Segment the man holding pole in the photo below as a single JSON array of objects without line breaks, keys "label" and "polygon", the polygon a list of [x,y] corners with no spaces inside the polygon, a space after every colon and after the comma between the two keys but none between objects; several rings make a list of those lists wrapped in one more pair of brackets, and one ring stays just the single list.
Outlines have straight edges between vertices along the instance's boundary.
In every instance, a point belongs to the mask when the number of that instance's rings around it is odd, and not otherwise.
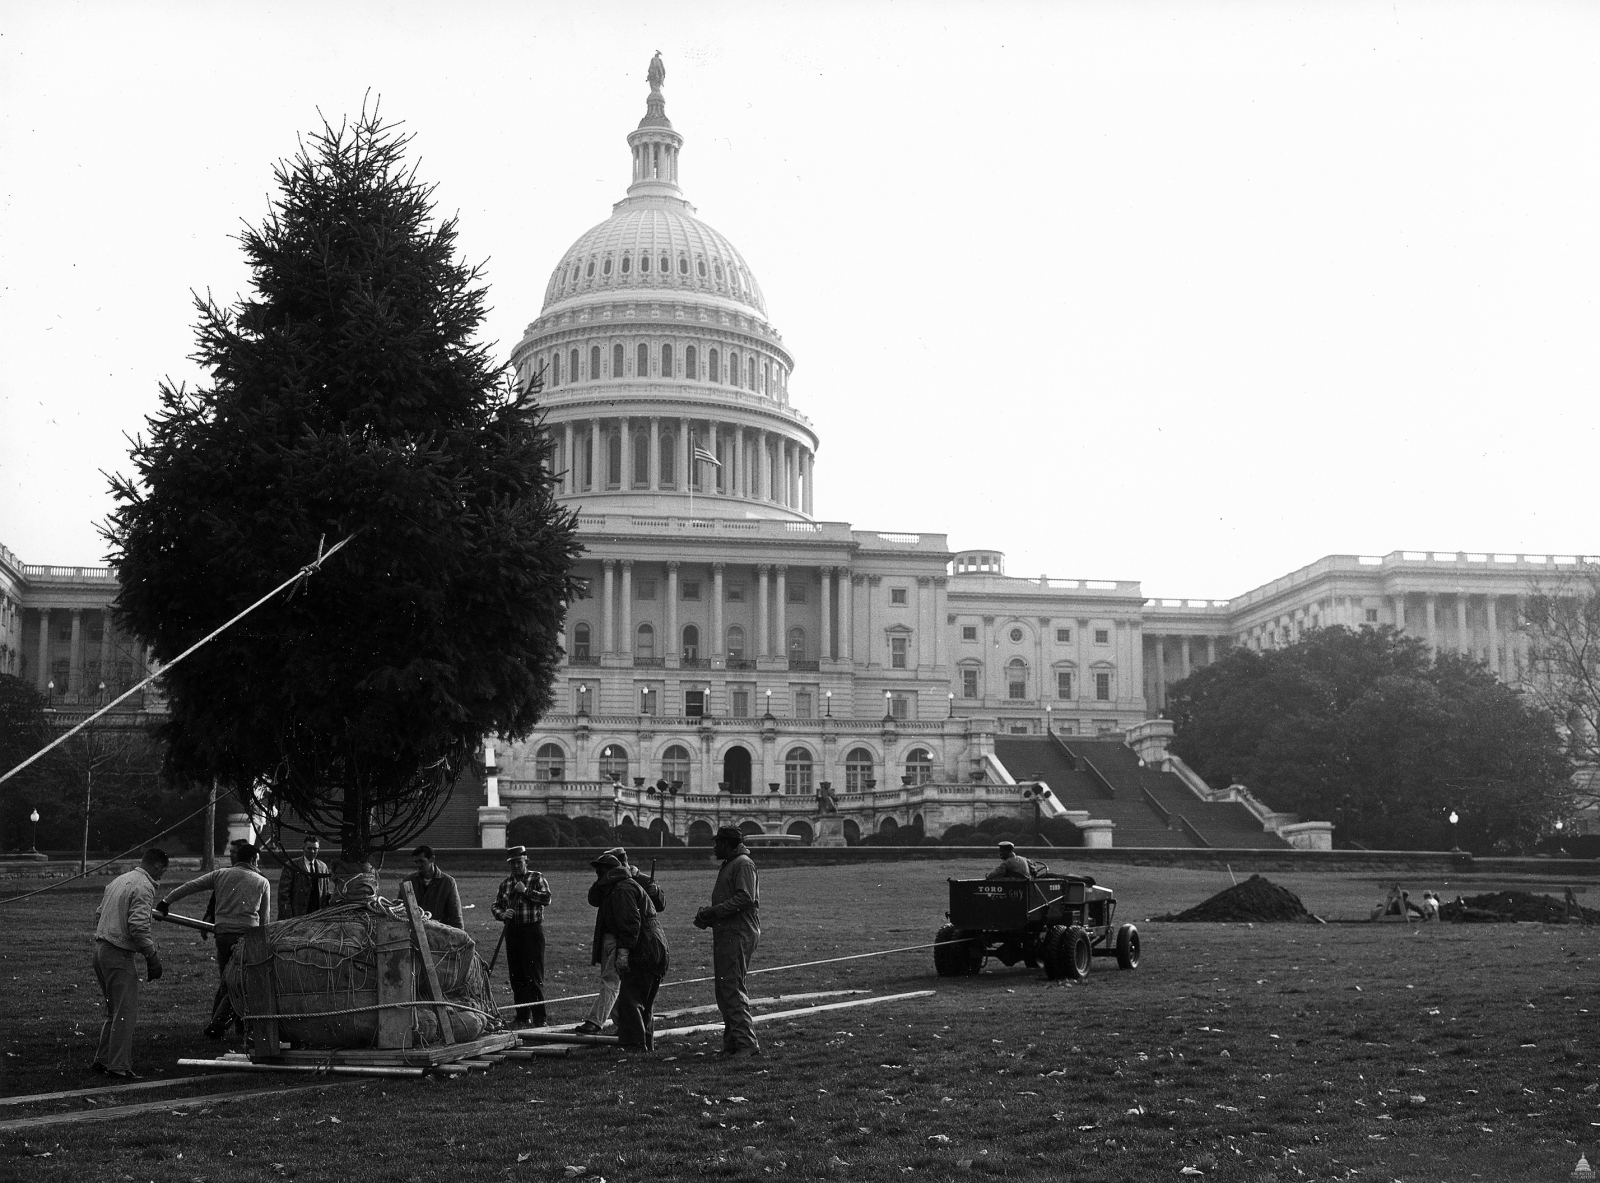
[{"label": "man holding pole", "polygon": [[[587,1019],[574,1030],[579,1034],[600,1034],[612,1013],[622,985],[617,963],[617,942],[614,934],[606,929],[603,913],[597,911],[592,948],[592,963],[601,969],[600,987]],[[653,873],[646,879],[631,865],[626,849],[619,846],[604,851],[601,857],[614,856],[644,891],[657,914],[665,909],[665,894],[655,881]],[[598,860],[594,864],[597,874],[596,882],[588,890],[588,903],[599,910],[610,889]]]},{"label": "man holding pole", "polygon": [[268,924],[270,916],[270,884],[257,868],[258,848],[244,839],[237,839],[229,844],[232,866],[206,873],[178,887],[156,905],[156,911],[164,916],[173,903],[186,896],[206,891],[215,893],[215,935],[219,973],[219,984],[214,998],[212,1016],[203,1033],[211,1040],[222,1040],[231,1021],[242,1037],[243,1022],[233,1009],[222,976],[235,948],[250,930]]},{"label": "man holding pole", "polygon": [[749,999],[744,984],[749,965],[760,939],[758,875],[739,829],[724,825],[714,836],[714,854],[723,861],[713,889],[711,906],[700,909],[693,920],[698,929],[712,928],[716,1003],[724,1020],[723,1055],[762,1054],[753,1029]]},{"label": "man holding pole", "polygon": [[162,977],[162,965],[151,932],[152,909],[156,896],[156,886],[168,867],[169,858],[160,848],[147,849],[139,866],[114,879],[105,889],[97,914],[93,962],[95,974],[107,1008],[92,1069],[123,1081],[140,1078],[132,1067],[132,1044],[137,1020],[139,987],[135,954],[145,957],[148,982]]},{"label": "man holding pole", "polygon": [[507,850],[507,862],[511,864],[511,873],[500,885],[491,914],[505,925],[503,935],[514,1002],[518,1004],[516,1019],[518,1024],[543,1026],[546,1021],[543,990],[545,939],[542,925],[543,909],[551,902],[551,893],[546,878],[528,867],[525,846],[514,846]]}]

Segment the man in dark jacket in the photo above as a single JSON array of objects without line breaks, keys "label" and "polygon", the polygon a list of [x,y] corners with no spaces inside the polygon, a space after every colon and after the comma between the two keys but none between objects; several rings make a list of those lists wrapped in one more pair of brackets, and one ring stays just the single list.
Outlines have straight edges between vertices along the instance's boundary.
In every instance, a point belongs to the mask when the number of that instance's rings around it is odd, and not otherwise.
[{"label": "man in dark jacket", "polygon": [[615,1009],[619,1045],[626,1051],[653,1050],[653,1004],[669,961],[666,943],[656,916],[655,907],[642,882],[634,877],[633,870],[612,854],[604,854],[592,864],[597,872],[600,899],[597,925],[603,934],[614,939],[620,987]]},{"label": "man in dark jacket", "polygon": [[[621,985],[616,963],[617,948],[614,936],[603,931],[602,918],[597,910],[593,940],[591,963],[601,968],[601,984],[588,1017],[574,1030],[578,1034],[600,1034],[612,1013]],[[646,892],[657,913],[666,910],[664,893],[653,877],[644,878],[632,864],[624,847],[609,848],[602,854],[616,857]],[[597,875],[597,880],[588,890],[589,905],[599,909],[607,889],[602,875]]]},{"label": "man in dark jacket", "polygon": [[308,835],[304,838],[302,854],[288,861],[280,873],[278,888],[278,919],[283,920],[305,915],[328,905],[330,892],[329,865],[320,859],[320,841],[315,835]]},{"label": "man in dark jacket", "polygon": [[492,912],[493,916],[504,923],[507,964],[514,1000],[519,1005],[515,1020],[520,1024],[544,1025],[546,1018],[543,990],[545,939],[542,923],[544,908],[552,901],[549,886],[543,875],[529,869],[524,846],[515,846],[506,851],[512,872],[500,885]]},{"label": "man in dark jacket", "polygon": [[700,909],[693,921],[697,928],[712,928],[716,1001],[724,1021],[723,1054],[762,1054],[754,1032],[749,1000],[744,983],[750,960],[757,948],[760,936],[758,875],[740,830],[727,825],[716,832],[713,851],[722,862],[712,894],[711,906]]},{"label": "man in dark jacket", "polygon": [[439,870],[433,849],[426,844],[414,849],[413,858],[416,871],[406,879],[411,883],[419,906],[431,914],[434,920],[457,929],[465,929],[457,885],[453,877]]}]

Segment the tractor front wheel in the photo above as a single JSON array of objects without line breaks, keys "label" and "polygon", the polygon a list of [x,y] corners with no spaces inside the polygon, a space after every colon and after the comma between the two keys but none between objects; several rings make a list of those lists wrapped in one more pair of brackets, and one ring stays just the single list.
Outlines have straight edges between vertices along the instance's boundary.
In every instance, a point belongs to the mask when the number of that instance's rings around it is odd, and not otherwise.
[{"label": "tractor front wheel", "polygon": [[933,956],[937,974],[942,977],[972,976],[982,969],[983,957],[980,947],[970,934],[957,929],[952,925],[946,925],[937,932]]},{"label": "tractor front wheel", "polygon": [[1047,932],[1043,947],[1044,961],[1047,977],[1052,980],[1082,980],[1087,976],[1092,959],[1092,948],[1088,935],[1081,927],[1056,925]]},{"label": "tractor front wheel", "polygon": [[1117,930],[1116,953],[1119,969],[1128,970],[1138,968],[1141,948],[1140,936],[1135,926],[1131,924],[1124,924]]}]

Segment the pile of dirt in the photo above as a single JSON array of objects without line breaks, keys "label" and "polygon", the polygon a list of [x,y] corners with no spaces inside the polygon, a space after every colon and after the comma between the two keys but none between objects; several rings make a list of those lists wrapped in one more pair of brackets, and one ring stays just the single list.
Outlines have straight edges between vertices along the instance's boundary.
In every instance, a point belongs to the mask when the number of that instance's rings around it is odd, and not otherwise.
[{"label": "pile of dirt", "polygon": [[[1501,891],[1468,898],[1459,897],[1441,906],[1440,917],[1444,921],[1459,922],[1535,921],[1546,923],[1569,923],[1568,910],[1563,900],[1553,896],[1522,891]],[[1600,923],[1600,910],[1579,907],[1580,916],[1571,918],[1572,923]]]},{"label": "pile of dirt", "polygon": [[1256,874],[1184,912],[1156,917],[1160,921],[1195,922],[1314,922],[1317,918],[1308,912],[1294,893]]}]

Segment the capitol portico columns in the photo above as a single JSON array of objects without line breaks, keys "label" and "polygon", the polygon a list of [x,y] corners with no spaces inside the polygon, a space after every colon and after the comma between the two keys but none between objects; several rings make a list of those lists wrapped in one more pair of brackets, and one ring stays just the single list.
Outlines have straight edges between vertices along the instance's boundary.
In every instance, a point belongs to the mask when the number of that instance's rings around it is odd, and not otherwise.
[{"label": "capitol portico columns", "polygon": [[786,564],[777,564],[775,568],[776,574],[776,583],[774,601],[774,658],[786,659],[788,654],[786,620]]},{"label": "capitol portico columns", "polygon": [[766,658],[770,656],[769,635],[769,614],[768,610],[769,572],[770,568],[768,564],[758,564],[757,611],[757,658]]},{"label": "capitol portico columns", "polygon": [[46,693],[50,675],[50,666],[49,657],[51,608],[42,607],[38,610],[39,626],[37,688],[40,693]]},{"label": "capitol portico columns", "polygon": [[711,651],[720,668],[725,655],[724,628],[724,579],[725,563],[716,562],[712,564],[713,578],[712,601],[712,640]]},{"label": "capitol portico columns", "polygon": [[821,633],[819,651],[819,660],[828,662],[833,656],[832,627],[832,615],[833,567],[824,565],[820,570],[821,583],[820,604],[820,623]]},{"label": "capitol portico columns", "polygon": [[[710,420],[707,425],[707,439],[706,450],[713,456],[718,456],[718,432],[716,420]],[[706,491],[710,493],[720,492],[722,484],[722,472],[718,466],[712,464],[710,474],[710,486]]]},{"label": "capitol portico columns", "polygon": [[667,573],[666,602],[666,627],[667,635],[662,646],[667,665],[672,668],[678,668],[681,649],[678,627],[678,586],[679,564],[678,560],[670,560],[666,563]]},{"label": "capitol portico columns", "polygon": [[69,658],[68,691],[75,696],[82,691],[82,608],[72,608],[71,613],[71,644]]},{"label": "capitol portico columns", "polygon": [[621,564],[620,625],[621,652],[631,656],[633,649],[633,639],[631,610],[632,594],[632,577],[633,559],[623,559]]},{"label": "capitol portico columns", "polygon": [[677,486],[680,491],[693,490],[693,468],[692,447],[690,431],[690,419],[682,416],[679,420],[679,433],[678,450],[681,456],[677,476]]},{"label": "capitol portico columns", "polygon": [[1503,668],[1500,653],[1500,642],[1497,615],[1497,597],[1492,594],[1486,596],[1486,618],[1488,637],[1488,662],[1491,672],[1502,678]]},{"label": "capitol portico columns", "polygon": [[609,654],[615,652],[614,639],[614,596],[615,560],[605,558],[602,562],[603,572],[602,612],[602,654]]},{"label": "capitol portico columns", "polygon": [[853,648],[853,577],[849,567],[840,567],[838,571],[839,601],[838,646],[838,658],[843,661],[852,661]]},{"label": "capitol portico columns", "polygon": [[1156,710],[1164,710],[1166,701],[1165,635],[1158,634],[1153,637],[1154,643],[1156,701],[1154,705]]},{"label": "capitol portico columns", "polygon": [[1456,596],[1456,649],[1459,654],[1470,654],[1471,648],[1469,640],[1468,629],[1467,599],[1464,590],[1458,588]]},{"label": "capitol portico columns", "polygon": [[660,416],[649,416],[650,425],[648,466],[649,464],[648,484],[651,492],[658,492],[660,488]]},{"label": "capitol portico columns", "polygon": [[631,435],[630,419],[627,415],[619,419],[619,445],[620,462],[618,475],[619,479],[619,490],[625,492],[632,488],[634,476],[633,467],[633,443]]},{"label": "capitol portico columns", "polygon": [[732,479],[728,485],[729,491],[741,497],[748,497],[748,484],[745,473],[745,462],[743,445],[745,433],[743,427],[736,427],[732,434],[731,454],[733,463]]},{"label": "capitol portico columns", "polygon": [[1426,635],[1430,656],[1436,657],[1438,652],[1438,641],[1437,598],[1436,594],[1428,593],[1425,598],[1426,620]]},{"label": "capitol portico columns", "polygon": [[569,420],[563,426],[563,458],[565,469],[562,476],[561,487],[563,492],[570,494],[576,491],[575,483],[577,467],[573,453],[574,441],[573,423]]}]

